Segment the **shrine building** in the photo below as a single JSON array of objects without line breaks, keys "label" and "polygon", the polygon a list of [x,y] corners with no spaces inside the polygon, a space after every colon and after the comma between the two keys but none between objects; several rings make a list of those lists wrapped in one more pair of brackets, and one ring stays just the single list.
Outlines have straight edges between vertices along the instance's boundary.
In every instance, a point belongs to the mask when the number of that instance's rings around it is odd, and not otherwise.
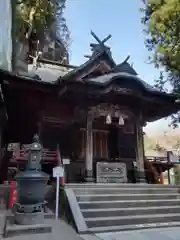
[{"label": "shrine building", "polygon": [[[84,64],[77,66],[65,65],[43,59],[39,59],[37,66],[33,66],[28,75],[17,75],[0,69],[1,98],[0,119],[1,123],[0,140],[1,149],[0,176],[2,182],[8,179],[8,168],[12,167],[21,168],[26,160],[23,150],[26,145],[32,142],[33,135],[37,133],[44,148],[43,161],[44,170],[52,175],[52,169],[60,161],[63,165],[63,159],[69,160],[69,164],[65,165],[66,182],[78,183],[87,181],[100,182],[98,172],[101,165],[107,164],[107,171],[125,173],[126,179],[122,176],[122,182],[146,182],[155,183],[158,179],[160,172],[170,167],[167,163],[161,170],[145,159],[143,135],[143,128],[147,122],[152,122],[177,112],[180,108],[180,104],[176,95],[163,92],[151,86],[143,80],[128,62],[129,57],[119,64],[114,61],[110,49],[105,44],[109,37],[101,41],[92,33],[97,42],[90,45],[92,53]],[[9,143],[13,144],[12,151],[8,149]]]}]

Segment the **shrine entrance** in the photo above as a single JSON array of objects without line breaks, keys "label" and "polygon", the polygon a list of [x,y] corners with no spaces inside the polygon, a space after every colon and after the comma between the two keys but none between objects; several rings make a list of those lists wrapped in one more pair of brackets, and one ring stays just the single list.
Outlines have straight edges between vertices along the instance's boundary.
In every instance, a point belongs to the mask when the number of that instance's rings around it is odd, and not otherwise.
[{"label": "shrine entrance", "polygon": [[[88,175],[88,180],[94,181],[98,181],[98,167],[102,163],[111,164],[111,170],[113,175],[117,169],[118,163],[123,163],[119,165],[119,169],[122,164],[127,179],[122,181],[131,182],[135,182],[133,163],[137,161],[137,139],[135,119],[132,111],[130,111],[126,108],[120,108],[120,107],[107,104],[99,104],[96,108],[94,107],[89,110],[86,120],[84,124],[79,124],[76,129],[74,139],[76,139],[76,144],[72,146],[74,146],[73,154],[70,158],[70,164],[66,166],[66,178],[67,182],[85,182]],[[115,167],[116,165],[116,170],[113,169],[113,163]]]}]

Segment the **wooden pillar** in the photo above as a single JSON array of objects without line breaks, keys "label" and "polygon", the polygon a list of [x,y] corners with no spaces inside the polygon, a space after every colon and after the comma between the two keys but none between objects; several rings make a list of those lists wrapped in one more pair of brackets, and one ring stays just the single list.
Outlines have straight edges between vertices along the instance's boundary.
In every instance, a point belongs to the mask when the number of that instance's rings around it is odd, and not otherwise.
[{"label": "wooden pillar", "polygon": [[88,182],[92,182],[93,180],[93,135],[92,122],[92,118],[91,116],[87,116],[86,125],[86,153],[85,170],[85,180]]},{"label": "wooden pillar", "polygon": [[146,182],[145,176],[144,161],[144,140],[142,127],[140,122],[136,122],[136,129],[137,143],[136,156],[137,172],[137,182],[142,182],[142,183]]}]

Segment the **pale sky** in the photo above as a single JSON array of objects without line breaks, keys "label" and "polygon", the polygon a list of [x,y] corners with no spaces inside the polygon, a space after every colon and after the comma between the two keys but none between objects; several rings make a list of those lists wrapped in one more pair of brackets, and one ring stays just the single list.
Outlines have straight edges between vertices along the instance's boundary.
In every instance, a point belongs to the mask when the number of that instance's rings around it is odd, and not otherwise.
[{"label": "pale sky", "polygon": [[[141,23],[141,19],[142,13],[140,12],[141,0],[128,0],[124,1],[120,0],[67,0],[65,15],[71,33],[72,43],[70,47],[70,58],[71,64],[78,65],[82,64],[86,60],[83,55],[90,53],[89,43],[95,42],[89,31],[93,30],[101,40],[111,33],[112,37],[107,43],[111,48],[112,54],[115,61],[119,63],[125,59],[129,54],[131,57],[129,62],[134,64],[134,68],[145,81],[151,84],[153,84],[155,78],[160,73],[152,66],[154,65],[147,64],[148,52],[144,45],[144,41],[145,37],[142,31],[143,27]],[[166,128],[168,124],[165,120],[151,124],[147,127],[147,131],[153,131],[160,128]]]}]

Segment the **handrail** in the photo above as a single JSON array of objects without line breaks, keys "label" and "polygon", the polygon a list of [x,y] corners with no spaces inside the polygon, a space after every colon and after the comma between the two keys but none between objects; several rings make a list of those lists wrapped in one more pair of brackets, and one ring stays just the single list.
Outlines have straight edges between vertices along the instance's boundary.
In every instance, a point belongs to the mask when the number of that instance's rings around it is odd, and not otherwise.
[{"label": "handrail", "polygon": [[88,227],[86,223],[82,213],[76,197],[74,192],[73,189],[66,187],[64,188],[66,195],[71,211],[76,227],[77,231],[82,234],[88,233]]}]

